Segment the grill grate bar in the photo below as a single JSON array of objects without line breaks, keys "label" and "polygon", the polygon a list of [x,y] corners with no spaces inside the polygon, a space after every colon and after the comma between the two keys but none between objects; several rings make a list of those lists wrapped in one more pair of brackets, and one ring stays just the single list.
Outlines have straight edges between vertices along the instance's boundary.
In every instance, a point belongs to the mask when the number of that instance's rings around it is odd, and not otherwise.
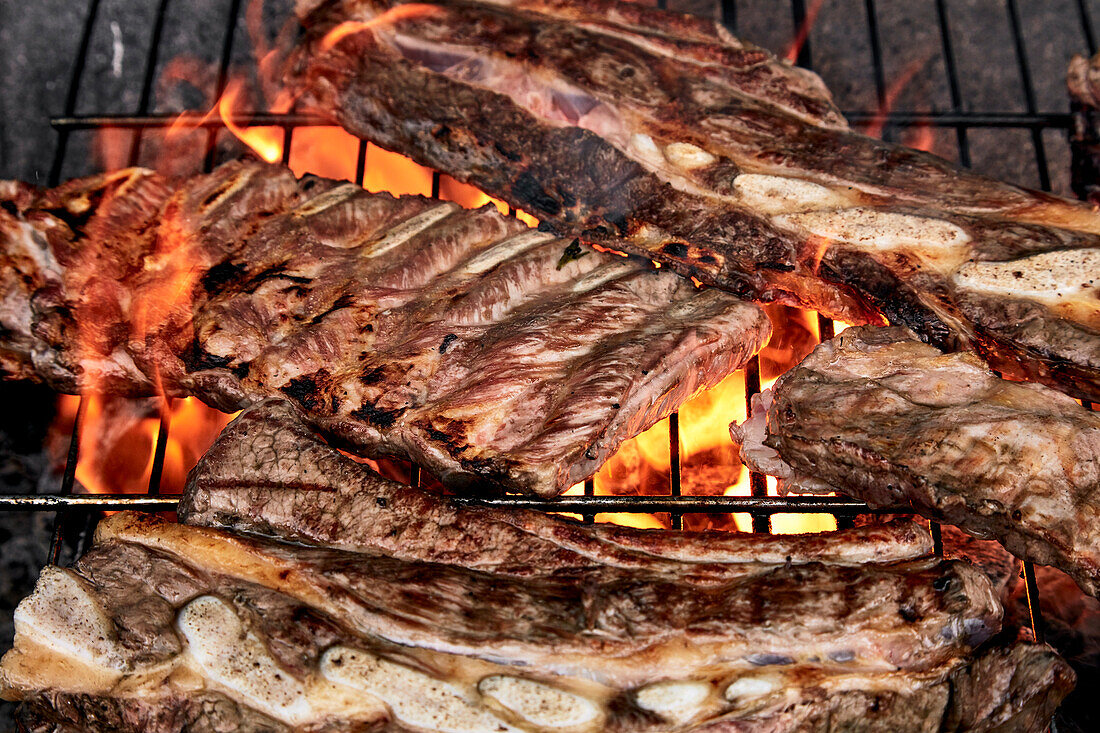
[{"label": "grill grate bar", "polygon": [[886,83],[884,66],[875,0],[865,0],[865,10],[868,27],[868,34],[872,59],[872,66],[874,78],[877,105],[880,110],[886,110]]},{"label": "grill grate bar", "polygon": [[[745,416],[751,415],[751,401],[753,396],[760,393],[761,389],[760,376],[760,361],[758,357],[752,359],[745,369]],[[765,475],[757,472],[750,472],[750,494],[753,499],[760,499],[767,498],[767,488]],[[769,515],[755,511],[751,516],[753,533],[768,533],[770,529]]]},{"label": "grill grate bar", "polygon": [[[228,83],[229,71],[238,19],[242,0],[231,0],[227,19],[226,28],[220,55],[218,71],[215,87],[215,100],[219,100],[224,93]],[[219,132],[217,128],[210,128],[208,135],[206,152],[204,158],[203,169],[208,172],[214,168],[217,136]]]},{"label": "grill grate bar", "polygon": [[149,495],[159,495],[168,436],[170,425],[171,408],[173,402],[172,398],[162,399],[154,453],[154,458],[150,473],[148,491]]},{"label": "grill grate bar", "polygon": [[1094,55],[1097,51],[1097,46],[1090,16],[1090,13],[1086,4],[1086,0],[1077,0],[1076,6],[1080,23],[1088,51],[1090,55]]},{"label": "grill grate bar", "polygon": [[[1016,0],[1008,0],[1007,7],[1019,71],[1023,87],[1027,111],[1033,114],[1036,110],[1036,102],[1033,81],[1031,76],[1018,5]],[[1041,129],[1035,126],[1031,131],[1031,138],[1035,153],[1040,185],[1044,191],[1049,191],[1051,187],[1049,168]]]},{"label": "grill grate bar", "polygon": [[[88,9],[88,13],[82,31],[76,59],[71,77],[64,107],[64,114],[71,117],[75,112],[81,81],[86,64],[87,55],[93,30],[100,5],[100,0],[91,0]],[[59,132],[58,141],[48,179],[49,186],[55,186],[60,183],[62,168],[66,155],[69,136],[69,132],[65,130]]]},{"label": "grill grate bar", "polygon": [[[150,44],[150,49],[146,59],[141,91],[138,107],[139,113],[144,114],[148,112],[150,106],[164,25],[169,0],[160,0],[156,12]],[[139,159],[142,135],[139,130],[132,136],[129,158],[129,165],[136,165]]]},{"label": "grill grate bar", "polygon": [[[883,513],[871,509],[863,502],[845,497],[827,496],[748,497],[728,496],[669,496],[591,495],[566,496],[556,499],[543,499],[512,495],[489,498],[449,497],[452,501],[474,505],[532,509],[551,512],[599,513],[603,512],[636,513],[672,512],[727,513],[749,512],[764,515],[789,512],[810,513],[838,513],[846,515]],[[171,510],[181,498],[177,495],[125,494],[69,494],[48,495],[0,494],[0,511],[63,511],[70,508],[90,508],[107,510],[130,509]]]},{"label": "grill grate bar", "polygon": [[720,5],[720,21],[733,35],[737,36],[737,13],[736,0],[721,0]]},{"label": "grill grate bar", "polygon": [[[796,64],[812,70],[812,55],[810,45],[810,28],[808,24],[808,15],[805,0],[791,0],[792,15],[796,37],[795,41],[798,45]],[[822,0],[811,0],[811,2],[818,2]]]},{"label": "grill grate bar", "polygon": [[[952,107],[952,111],[957,113],[962,111],[963,106],[958,74],[948,18],[945,0],[936,0],[936,12],[949,88]],[[958,126],[956,134],[960,163],[966,167],[970,166],[971,160],[967,130],[967,126]]]}]

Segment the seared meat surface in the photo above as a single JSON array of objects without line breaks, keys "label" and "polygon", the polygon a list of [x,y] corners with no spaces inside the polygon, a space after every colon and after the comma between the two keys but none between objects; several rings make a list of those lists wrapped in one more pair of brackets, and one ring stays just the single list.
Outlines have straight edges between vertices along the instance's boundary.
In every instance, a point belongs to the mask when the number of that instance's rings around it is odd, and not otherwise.
[{"label": "seared meat surface", "polygon": [[[929,537],[912,524],[766,539],[755,556],[753,537],[589,527],[560,518],[479,508],[387,482],[314,439],[305,439],[296,407],[267,402],[242,414],[197,468],[180,511],[188,525],[122,512],[100,523],[94,548],[70,570],[49,567],[16,615],[17,643],[0,664],[4,695],[22,700],[29,730],[177,731],[186,729],[508,731],[844,731],[856,724],[879,731],[1038,730],[1073,684],[1073,672],[1047,647],[1016,644],[981,648],[999,629],[1002,609],[986,576],[966,563],[928,556]],[[218,522],[273,536],[268,539],[230,534]],[[352,512],[361,512],[357,531],[344,535]],[[338,548],[317,546],[339,536]]]},{"label": "seared meat surface", "polygon": [[16,613],[17,643],[0,665],[4,696],[25,700],[22,714],[29,730],[154,731],[241,730],[614,731],[735,730],[764,731],[844,730],[865,717],[869,731],[981,730],[985,719],[1014,730],[1038,730],[1073,684],[1072,671],[1046,646],[1015,645],[975,652],[972,631],[1000,615],[985,579],[962,563],[929,559],[891,565],[782,564],[718,581],[689,581],[675,574],[595,566],[525,579],[378,555],[284,545],[122,512],[101,523],[94,548],[71,570],[49,567]]},{"label": "seared meat surface", "polygon": [[936,347],[973,349],[1000,371],[1053,385],[1075,395],[1100,402],[1100,236],[1100,215],[1087,206],[969,174],[934,156],[850,132],[818,78],[735,39],[714,23],[607,0],[403,3],[387,0],[332,0],[299,4],[306,33],[289,69],[303,105],[328,115],[355,134],[408,155],[532,212],[553,230],[644,255],[745,298],[801,304],[853,323],[890,323],[907,326]]},{"label": "seared meat surface", "polygon": [[801,490],[839,491],[860,498],[873,507],[906,508],[984,538],[995,538],[1017,557],[1064,570],[1089,594],[1100,594],[1100,416],[1067,397],[1043,386],[1000,379],[971,354],[945,354],[914,339],[904,328],[851,328],[820,346],[757,401],[750,421],[732,430],[746,463]]},{"label": "seared meat surface", "polygon": [[299,410],[285,400],[268,400],[246,410],[229,424],[191,474],[177,513],[184,523],[229,529],[298,543],[478,569],[504,575],[530,576],[595,565],[702,576],[723,576],[789,562],[799,564],[821,562],[840,565],[901,562],[928,556],[933,551],[928,531],[908,521],[868,525],[844,532],[795,536],[708,532],[701,533],[635,529],[606,524],[586,525],[536,511],[495,509],[471,504],[385,479],[324,442],[308,428]]},{"label": "seared meat surface", "polygon": [[133,169],[81,180],[45,192],[9,185],[0,219],[0,375],[41,378],[64,391],[98,390],[134,394],[191,394],[229,411],[272,395],[286,395],[303,408],[312,424],[359,453],[397,455],[421,463],[455,488],[494,486],[552,496],[593,474],[621,443],[665,417],[689,397],[741,367],[767,340],[771,328],[763,311],[717,290],[704,290],[648,261],[600,253],[527,227],[489,207],[473,211],[432,199],[368,193],[350,184],[307,176],[298,180],[284,167],[238,161],[184,182],[169,182],[148,171]]}]

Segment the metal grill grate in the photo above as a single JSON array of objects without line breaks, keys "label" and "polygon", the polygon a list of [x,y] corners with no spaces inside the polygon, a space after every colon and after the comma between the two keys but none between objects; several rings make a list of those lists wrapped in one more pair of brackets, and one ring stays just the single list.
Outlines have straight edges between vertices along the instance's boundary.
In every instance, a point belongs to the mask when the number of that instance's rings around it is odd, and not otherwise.
[{"label": "metal grill grate", "polygon": [[[1027,132],[1033,149],[1039,184],[1046,191],[1052,187],[1044,130],[1069,130],[1070,115],[1038,111],[1018,2],[1009,0],[1004,5],[1024,97],[1024,111],[1009,112],[969,111],[964,102],[947,0],[932,0],[951,106],[950,110],[929,112],[887,111],[888,89],[878,11],[875,0],[862,1],[877,109],[846,110],[847,117],[857,128],[881,125],[887,138],[918,124],[953,131],[960,163],[970,165],[972,157],[970,132],[983,129],[1009,129]],[[584,495],[551,501],[508,496],[483,502],[512,507],[579,513],[590,523],[597,512],[670,512],[674,528],[681,526],[684,513],[750,513],[755,531],[769,532],[771,515],[782,512],[833,513],[842,527],[868,508],[863,503],[842,497],[768,497],[763,475],[751,475],[751,497],[681,496],[679,421],[673,414],[669,431],[670,465],[668,496],[596,496],[591,478],[585,485]],[[49,560],[58,563],[67,544],[79,555],[102,511],[115,509],[172,510],[177,498],[158,494],[168,430],[168,404],[163,405],[147,495],[73,495],[80,433],[88,401],[81,399],[58,495],[0,496],[0,511],[57,511]],[[144,131],[168,126],[179,116],[149,113],[170,0],[158,0],[137,108],[132,115],[76,115],[77,102],[88,59],[89,48],[101,7],[101,0],[90,0],[62,115],[50,121],[59,138],[48,182],[59,184],[73,133],[108,128],[132,131],[129,152],[131,165],[139,161]],[[306,115],[237,114],[237,124],[274,126],[282,129],[284,161],[289,157],[295,129],[326,123]],[[219,97],[227,86],[242,0],[227,0],[225,33],[217,63],[216,92]],[[1029,562],[1024,570],[1032,624],[1038,639],[1043,637],[1034,572]],[[813,0],[791,0],[789,10],[775,2],[773,13],[789,13],[795,29],[804,27],[808,13],[821,3]],[[1077,0],[1071,9],[1090,53],[1097,50],[1086,0]],[[204,163],[207,170],[214,166],[216,139],[223,126],[219,120],[202,120],[196,115],[189,121],[208,130]],[[737,0],[719,0],[716,10],[724,24],[736,35],[739,17]],[[754,361],[746,371],[746,399],[760,390],[759,361]],[[813,69],[810,33],[797,50],[797,63]],[[359,143],[355,182],[362,184],[367,168],[367,144]],[[832,336],[833,323],[822,318],[820,331],[825,339]],[[440,175],[433,175],[433,196],[439,192]],[[940,548],[938,526],[932,526],[938,552]],[[413,483],[419,483],[419,471],[414,466]]]}]

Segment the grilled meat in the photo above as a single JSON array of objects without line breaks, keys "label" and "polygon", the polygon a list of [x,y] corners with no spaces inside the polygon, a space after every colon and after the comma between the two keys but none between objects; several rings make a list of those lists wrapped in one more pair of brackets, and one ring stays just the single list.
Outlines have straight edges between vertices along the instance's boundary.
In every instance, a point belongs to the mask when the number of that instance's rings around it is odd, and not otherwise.
[{"label": "grilled meat", "polygon": [[732,431],[745,461],[755,469],[772,474],[800,490],[835,490],[860,498],[873,507],[906,508],[984,538],[995,538],[1019,558],[1063,569],[1089,594],[1100,594],[1100,539],[1096,528],[1100,510],[1100,417],[1066,396],[1044,386],[1001,380],[971,354],[946,354],[918,341],[903,328],[850,329],[820,346],[756,402],[750,421]]},{"label": "grilled meat", "polygon": [[769,730],[844,730],[856,716],[867,715],[877,730],[969,730],[976,711],[1021,730],[1037,730],[1072,685],[1073,673],[1046,647],[1016,646],[975,653],[974,647],[996,630],[1001,610],[986,579],[964,563],[931,558],[891,564],[757,563],[756,569],[703,580],[660,569],[628,569],[596,564],[523,579],[454,565],[401,560],[381,554],[286,545],[124,512],[102,522],[93,549],[71,570],[50,567],[16,613],[17,643],[0,665],[4,695],[24,700],[30,730],[174,731],[199,729],[346,730],[350,728],[406,730]]},{"label": "grilled meat", "polygon": [[271,395],[286,395],[303,407],[312,424],[358,452],[404,456],[422,464],[455,488],[489,485],[553,496],[595,472],[621,442],[654,424],[695,393],[741,367],[766,341],[771,328],[762,310],[715,290],[705,290],[644,260],[601,253],[532,229],[487,207],[472,212],[438,200],[368,193],[350,184],[307,176],[298,180],[284,167],[238,162],[176,185],[137,168],[82,180],[45,192],[9,186],[8,206],[0,207],[0,284],[0,368],[6,377],[36,376],[64,391],[189,394],[229,411]]},{"label": "grilled meat", "polygon": [[1100,401],[1100,280],[1100,216],[1087,206],[969,174],[934,156],[850,132],[819,79],[731,36],[714,23],[603,0],[517,2],[333,0],[300,4],[300,15],[308,30],[289,69],[303,105],[328,115],[355,134],[402,153],[530,211],[553,230],[644,255],[745,298],[801,304],[853,323],[890,323],[908,326],[936,347],[973,349],[1004,373],[1044,382],[1084,398]]},{"label": "grilled meat", "polygon": [[191,474],[177,511],[182,522],[224,528],[292,542],[359,552],[380,553],[405,560],[457,565],[504,575],[533,576],[593,565],[701,576],[751,573],[777,564],[822,562],[840,565],[902,562],[928,556],[933,548],[927,531],[908,521],[864,526],[854,530],[820,535],[758,536],[737,533],[648,531],[603,524],[584,525],[540,512],[475,506],[385,479],[322,441],[306,425],[299,409],[285,400],[268,400],[246,410],[229,424]]}]

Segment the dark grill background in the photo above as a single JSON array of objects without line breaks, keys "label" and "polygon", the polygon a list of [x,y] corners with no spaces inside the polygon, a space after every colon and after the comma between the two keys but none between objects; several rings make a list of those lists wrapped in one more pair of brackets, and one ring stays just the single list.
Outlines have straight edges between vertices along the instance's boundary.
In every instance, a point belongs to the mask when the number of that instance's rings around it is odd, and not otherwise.
[{"label": "dark grill background", "polygon": [[[1100,0],[790,0],[687,0],[668,4],[670,8],[719,18],[738,35],[783,54],[810,12],[818,15],[798,54],[798,63],[819,71],[854,125],[882,124],[885,138],[910,142],[926,127],[936,153],[984,173],[1029,186],[1069,195],[1068,104],[1064,89],[1065,68],[1071,54],[1095,52],[1092,17],[1100,18]],[[156,134],[141,131],[164,126],[178,111],[210,108],[232,72],[256,73],[245,0],[51,0],[32,4],[0,3],[0,178],[19,178],[45,185],[103,168],[95,141],[99,128],[108,127],[125,160],[151,165],[157,154]],[[11,645],[11,608],[29,590],[39,567],[49,559],[67,561],[81,550],[105,500],[89,497],[94,506],[65,508],[50,527],[51,514],[14,512],[18,494],[71,493],[73,457],[65,474],[51,473],[41,445],[53,408],[53,396],[45,389],[0,384],[0,493],[0,581],[0,650]],[[769,513],[792,506],[762,496],[763,482],[757,480],[755,499],[679,498],[679,466],[673,461],[669,498],[607,497],[578,498],[569,509],[590,515],[599,501],[603,510],[672,511],[674,523],[682,512],[754,510],[754,525],[764,530]],[[212,123],[205,148],[193,149],[189,163],[196,171],[242,151],[234,138]],[[269,43],[292,15],[289,0],[269,0],[255,16]],[[196,60],[203,72],[194,84],[163,84],[162,77],[181,56]],[[857,501],[809,499],[800,509],[832,510],[843,518],[861,508]],[[171,506],[169,496],[139,500],[146,506]],[[289,143],[298,119],[281,119]],[[9,726],[8,707],[0,708],[0,731]]]}]

